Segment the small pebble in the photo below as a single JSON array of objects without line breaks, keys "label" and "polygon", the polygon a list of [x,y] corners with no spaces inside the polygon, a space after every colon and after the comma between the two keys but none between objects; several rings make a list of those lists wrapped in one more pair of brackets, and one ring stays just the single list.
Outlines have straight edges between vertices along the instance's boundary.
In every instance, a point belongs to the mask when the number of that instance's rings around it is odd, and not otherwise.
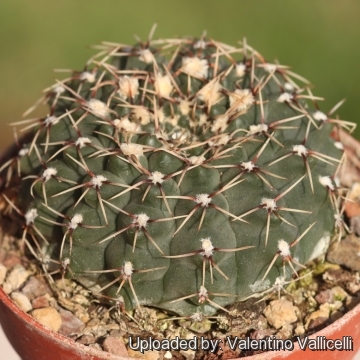
[{"label": "small pebble", "polygon": [[360,242],[358,238],[352,234],[347,236],[346,238],[339,242],[333,244],[330,248],[327,254],[327,261],[341,265],[343,265],[352,270],[356,271],[360,271]]},{"label": "small pebble", "polygon": [[47,293],[51,294],[51,290],[45,282],[41,281],[36,277],[35,276],[31,276],[26,283],[22,289],[22,293],[26,295],[30,300],[34,300],[33,299],[44,295]]},{"label": "small pebble", "polygon": [[172,359],[173,356],[172,355],[170,351],[166,351],[164,355],[164,358],[167,359]]},{"label": "small pebble", "polygon": [[294,323],[297,319],[297,313],[299,313],[298,308],[293,305],[290,301],[284,299],[275,300],[271,301],[269,305],[265,308],[264,313],[269,323],[274,327],[278,329],[287,324]]},{"label": "small pebble", "polygon": [[10,297],[21,310],[25,312],[31,311],[33,308],[31,303],[27,296],[25,295],[20,292],[15,291],[11,293]]},{"label": "small pebble", "polygon": [[5,282],[3,286],[5,292],[9,294],[13,291],[18,289],[24,284],[27,279],[31,274],[30,272],[25,269],[22,265],[18,264],[13,267],[13,268],[8,275]]},{"label": "small pebble", "polygon": [[349,295],[343,288],[339,286],[336,286],[331,289],[331,290],[334,295],[335,300],[342,301],[343,301],[350,296]]},{"label": "small pebble", "polygon": [[308,329],[316,327],[320,325],[325,322],[329,318],[330,312],[330,304],[326,303],[321,305],[320,304],[319,310],[317,310],[313,312],[308,316],[307,316],[305,324],[305,329]]},{"label": "small pebble", "polygon": [[303,335],[305,332],[305,330],[303,324],[298,324],[295,329],[295,334],[301,336],[299,335]]},{"label": "small pebble", "polygon": [[97,341],[96,337],[92,335],[84,335],[78,340],[77,341],[78,343],[86,345],[93,344]]},{"label": "small pebble", "polygon": [[77,294],[72,297],[72,301],[81,305],[85,306],[89,306],[89,300],[84,296],[80,294]]},{"label": "small pebble", "polygon": [[49,307],[49,295],[47,294],[36,298],[31,301],[33,302],[31,302],[34,309],[39,308]]},{"label": "small pebble", "polygon": [[319,330],[327,325],[328,318],[326,317],[321,317],[321,316],[316,318],[312,320],[311,320],[307,326],[308,330]]},{"label": "small pebble", "polygon": [[11,269],[16,265],[20,265],[21,263],[21,259],[17,252],[11,251],[10,251],[6,253],[6,256],[3,262],[3,264],[8,268],[6,269]]},{"label": "small pebble", "polygon": [[57,310],[51,307],[46,307],[48,308],[42,308],[33,310],[31,314],[38,322],[47,327],[51,330],[57,333],[61,326],[62,322],[61,316]]},{"label": "small pebble", "polygon": [[289,324],[285,324],[277,333],[276,336],[275,334],[276,338],[279,338],[285,340],[291,338],[291,337],[293,333],[293,325]]},{"label": "small pebble", "polygon": [[112,354],[122,356],[128,356],[128,353],[122,338],[121,337],[109,336],[104,341],[103,346],[104,350]]},{"label": "small pebble", "polygon": [[68,336],[72,334],[79,333],[85,328],[85,324],[77,317],[71,312],[67,310],[61,309],[59,311],[61,317],[62,323],[60,328],[58,332],[63,335]]},{"label": "small pebble", "polygon": [[320,304],[328,303],[332,303],[334,300],[334,294],[331,289],[326,289],[326,290],[319,292],[315,297],[316,301]]}]

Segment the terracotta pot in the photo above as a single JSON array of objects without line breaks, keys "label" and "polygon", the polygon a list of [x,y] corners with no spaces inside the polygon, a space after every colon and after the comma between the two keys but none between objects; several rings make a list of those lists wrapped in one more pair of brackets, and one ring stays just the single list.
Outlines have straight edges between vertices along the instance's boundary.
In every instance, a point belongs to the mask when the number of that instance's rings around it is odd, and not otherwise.
[{"label": "terracotta pot", "polygon": [[[133,359],[125,355],[123,356],[117,356],[104,352],[92,349],[83,345],[77,344],[72,340],[66,337],[53,332],[42,325],[29,315],[20,310],[4,292],[0,287],[0,321],[5,332],[10,342],[19,355],[24,360],[126,360]],[[353,358],[355,353],[360,349],[360,303],[357,306],[347,313],[341,318],[326,328],[311,336],[311,339],[316,339],[317,336],[324,336],[328,339],[340,339],[344,336],[351,336],[353,341],[353,351],[312,351],[308,349],[303,352],[296,343],[294,351],[272,351],[250,357],[248,358],[252,360],[277,359],[287,359],[291,360],[300,359],[339,359],[344,360]]]},{"label": "terracotta pot", "polygon": [[18,308],[0,287],[0,322],[3,329],[10,342],[22,360],[121,360],[132,359],[128,357],[114,356],[109,353],[93,349],[83,345],[77,344],[72,340],[64,336],[51,331],[39,323],[32,317]]}]

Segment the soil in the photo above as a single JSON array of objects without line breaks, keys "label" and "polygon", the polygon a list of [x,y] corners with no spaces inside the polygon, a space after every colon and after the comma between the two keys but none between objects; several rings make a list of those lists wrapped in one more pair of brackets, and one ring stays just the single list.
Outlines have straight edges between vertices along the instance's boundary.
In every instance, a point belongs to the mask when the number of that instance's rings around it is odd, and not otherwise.
[{"label": "soil", "polygon": [[[148,360],[164,359],[199,360],[224,359],[249,356],[258,352],[237,349],[233,351],[227,338],[234,339],[264,339],[268,337],[297,341],[297,336],[303,337],[318,331],[332,323],[360,302],[360,237],[360,184],[359,157],[353,147],[359,148],[358,143],[353,143],[353,139],[338,131],[335,136],[340,137],[345,146],[347,159],[340,176],[341,184],[352,189],[347,195],[353,202],[346,201],[344,209],[345,220],[341,225],[342,236],[336,235],[326,256],[310,263],[305,270],[299,272],[299,277],[285,282],[281,282],[266,290],[258,297],[250,298],[246,301],[237,303],[227,308],[228,312],[220,311],[217,316],[211,317],[196,316],[181,318],[158,309],[147,307],[127,312],[120,303],[107,298],[93,295],[89,290],[72,280],[64,278],[64,270],[61,266],[51,274],[44,271],[27,251],[19,237],[17,214],[11,210],[4,199],[0,200],[1,223],[0,234],[0,284],[21,309],[29,313],[46,326],[82,344],[118,355],[127,355]],[[143,339],[150,337],[158,340],[179,338],[184,339],[220,339],[223,343],[214,352],[202,350],[197,351],[189,350],[172,351],[162,350],[139,352],[130,348],[129,339],[135,344],[137,335]],[[8,199],[16,195],[11,187],[6,189]],[[347,230],[353,230],[352,234],[346,234]]]}]

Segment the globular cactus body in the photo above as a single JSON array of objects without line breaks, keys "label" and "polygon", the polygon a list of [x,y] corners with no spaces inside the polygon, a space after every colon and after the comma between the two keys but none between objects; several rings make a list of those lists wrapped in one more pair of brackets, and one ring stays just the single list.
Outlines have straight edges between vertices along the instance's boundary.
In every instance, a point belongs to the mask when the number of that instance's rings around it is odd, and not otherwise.
[{"label": "globular cactus body", "polygon": [[50,104],[51,112],[47,117],[26,122],[32,134],[16,158],[7,163],[11,176],[15,176],[17,166],[22,180],[19,199],[14,207],[24,218],[24,238],[38,260],[62,264],[63,272],[88,286],[95,286],[113,297],[122,296],[128,309],[140,304],[158,307],[186,315],[199,311],[208,314],[270,286],[284,271],[288,278],[301,266],[325,251],[334,229],[338,190],[334,176],[343,154],[330,137],[331,130],[341,123],[320,111],[306,83],[283,66],[268,63],[255,51],[245,44],[239,49],[207,38],[152,41],[133,47],[104,43],[100,55],[90,60],[85,69],[58,83],[49,90],[44,99]]}]

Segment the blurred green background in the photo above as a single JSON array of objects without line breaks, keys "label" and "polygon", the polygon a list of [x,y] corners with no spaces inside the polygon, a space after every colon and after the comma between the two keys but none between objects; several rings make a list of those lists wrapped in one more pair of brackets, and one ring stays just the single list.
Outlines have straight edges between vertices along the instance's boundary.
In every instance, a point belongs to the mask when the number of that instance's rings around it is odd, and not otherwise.
[{"label": "blurred green background", "polygon": [[[314,94],[327,98],[321,109],[325,112],[343,98],[348,99],[338,112],[341,118],[359,122],[360,85],[360,0],[354,0],[203,0],[128,0],[0,0],[0,94],[1,103],[0,122],[0,151],[12,142],[12,131],[8,123],[22,119],[20,115],[40,97],[41,90],[54,83],[56,77],[60,78],[62,74],[55,74],[51,69],[60,68],[81,70],[85,61],[95,52],[88,47],[103,40],[134,44],[134,33],[145,40],[154,22],[159,24],[154,38],[192,35],[200,36],[204,30],[215,39],[234,45],[245,36],[249,44],[259,51],[270,61],[277,59],[308,79],[315,85]],[[41,109],[35,115],[46,116],[46,109]],[[355,135],[360,139],[360,126]]]}]

